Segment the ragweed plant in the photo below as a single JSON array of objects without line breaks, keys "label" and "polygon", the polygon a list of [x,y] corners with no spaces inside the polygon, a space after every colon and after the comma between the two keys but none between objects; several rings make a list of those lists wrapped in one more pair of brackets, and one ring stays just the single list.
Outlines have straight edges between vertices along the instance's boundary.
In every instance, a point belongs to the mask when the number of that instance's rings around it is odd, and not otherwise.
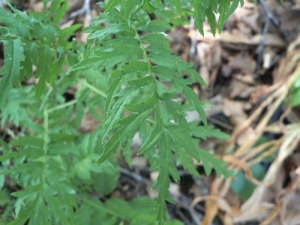
[{"label": "ragweed plant", "polygon": [[[203,1],[193,0],[126,0],[112,0],[99,3],[105,10],[90,25],[81,32],[90,32],[87,45],[79,44],[75,39],[68,41],[81,26],[75,25],[61,30],[57,25],[66,14],[67,2],[63,0],[50,1],[44,0],[44,13],[28,13],[19,11],[11,6],[9,11],[0,8],[0,39],[4,46],[4,65],[1,70],[0,91],[1,119],[2,130],[8,134],[1,142],[1,168],[0,185],[3,189],[0,194],[6,197],[1,206],[11,211],[10,198],[15,198],[14,209],[14,216],[5,211],[2,223],[17,224],[100,224],[119,224],[126,221],[132,224],[163,224],[167,218],[166,201],[173,202],[168,190],[171,178],[176,182],[181,181],[176,165],[181,165],[192,173],[198,175],[192,164],[192,159],[202,163],[207,174],[211,173],[213,166],[218,176],[230,176],[232,172],[224,168],[226,164],[210,153],[198,147],[198,138],[209,136],[225,137],[219,131],[208,125],[203,108],[207,105],[201,101],[190,87],[195,81],[206,87],[208,86],[197,72],[193,70],[193,64],[181,61],[179,57],[173,55],[167,33],[173,27],[189,23],[189,17],[194,17],[199,30],[203,35],[203,23],[207,17],[214,33],[221,30],[225,21],[242,0],[207,0]],[[155,205],[150,198],[138,198],[128,202],[113,198],[103,202],[98,199],[112,192],[118,182],[119,170],[114,154],[122,149],[128,163],[130,164],[132,139],[138,131],[143,143],[138,153],[146,158],[151,163],[151,169],[160,172],[153,188],[160,190]],[[80,125],[83,118],[88,113],[98,121],[97,128],[88,134],[81,132]],[[203,126],[193,123],[188,123],[185,118],[185,109],[195,109],[199,114],[203,122]],[[78,88],[73,99],[69,100],[64,95],[68,89],[77,84]],[[8,182],[13,183],[18,187],[9,198],[7,188]],[[183,105],[173,100],[181,95],[186,95],[187,103]],[[33,75],[38,84],[21,85],[21,81],[32,79]],[[217,27],[215,13],[220,15]],[[166,87],[165,82],[172,83],[171,87]],[[180,224],[177,220],[167,224]],[[10,125],[19,128],[11,131]]]}]

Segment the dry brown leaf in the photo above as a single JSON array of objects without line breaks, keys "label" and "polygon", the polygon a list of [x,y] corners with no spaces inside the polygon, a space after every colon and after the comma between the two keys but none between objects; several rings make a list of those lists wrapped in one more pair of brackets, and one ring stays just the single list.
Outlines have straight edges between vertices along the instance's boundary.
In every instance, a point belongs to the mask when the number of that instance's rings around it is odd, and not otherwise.
[{"label": "dry brown leaf", "polygon": [[[208,85],[210,82],[210,78],[208,69],[206,65],[202,65],[204,66],[200,66],[200,69],[199,74],[201,74],[201,76]],[[205,90],[205,87],[201,86],[202,89]]]},{"label": "dry brown leaf", "polygon": [[222,49],[220,43],[221,42],[215,41],[210,43],[209,51],[207,57],[207,67],[212,70],[213,69],[220,66],[221,64]]},{"label": "dry brown leaf", "polygon": [[271,46],[280,48],[284,48],[288,45],[287,44],[283,38],[278,34],[274,33],[267,33],[265,37],[261,34],[257,34],[254,36],[253,36],[251,40],[251,44],[255,45],[259,45],[262,41],[264,39],[264,45],[267,46]]},{"label": "dry brown leaf", "polygon": [[251,95],[251,102],[256,105],[257,104],[261,104],[264,100],[268,98],[268,96],[270,96],[273,90],[274,89],[270,89],[270,87],[266,85],[258,85],[257,84],[256,89]]},{"label": "dry brown leaf", "polygon": [[222,42],[232,43],[236,43],[249,44],[249,45],[253,44],[251,40],[246,36],[241,33],[238,29],[233,29],[231,32],[226,30],[222,32],[222,35],[220,36],[216,36],[217,40],[218,40]]},{"label": "dry brown leaf", "polygon": [[174,52],[176,56],[177,55],[180,56],[183,61],[189,61],[190,53],[190,46],[188,32],[185,28],[182,27],[177,29],[173,29],[168,33],[168,37],[170,40],[171,44],[171,48]]},{"label": "dry brown leaf", "polygon": [[251,86],[250,86],[239,80],[233,79],[231,83],[228,91],[230,92],[229,95],[230,98],[232,99],[238,97],[243,98],[247,98],[255,91],[255,87]]},{"label": "dry brown leaf", "polygon": [[289,8],[281,12],[280,17],[280,29],[284,32],[288,32],[288,39],[289,41],[293,41],[297,36],[300,30],[300,10],[298,9],[293,9]]},{"label": "dry brown leaf", "polygon": [[44,8],[44,5],[42,1],[36,2],[36,0],[30,0],[29,3],[29,11],[38,12],[42,12]]},{"label": "dry brown leaf", "polygon": [[201,65],[205,65],[205,67],[207,62],[206,57],[207,59],[206,55],[208,54],[210,46],[209,43],[203,42],[199,42],[201,43],[198,43],[196,47],[197,47],[197,52],[200,64]]},{"label": "dry brown leaf", "polygon": [[274,59],[277,55],[277,54],[274,49],[275,48],[268,47],[264,49],[263,56],[263,69],[266,70],[270,68],[273,63]]},{"label": "dry brown leaf", "polygon": [[147,161],[143,158],[145,157],[135,156],[133,157],[132,158],[131,163],[134,168],[146,168],[147,166]]},{"label": "dry brown leaf", "polygon": [[241,33],[246,36],[249,37],[253,36],[252,35],[252,31],[251,27],[248,26],[245,22],[241,21],[237,23],[237,26]]},{"label": "dry brown leaf", "polygon": [[80,0],[71,0],[69,4],[69,7],[66,14],[68,15],[73,12],[79,10],[81,7],[82,9],[82,7],[84,3],[84,1]]},{"label": "dry brown leaf", "polygon": [[254,61],[252,57],[251,57],[247,54],[237,54],[231,59],[228,65],[234,70],[236,71],[236,70],[242,73],[247,74],[253,74],[255,70],[256,66],[256,62]]},{"label": "dry brown leaf", "polygon": [[239,74],[237,74],[233,76],[233,78],[242,82],[249,85],[254,85],[255,83],[254,76],[251,74],[247,74],[243,75]]},{"label": "dry brown leaf", "polygon": [[72,19],[68,21],[67,22],[62,24],[61,26],[60,24],[60,28],[63,29],[70,27],[74,24],[75,20],[73,19]]},{"label": "dry brown leaf", "polygon": [[234,101],[227,98],[224,98],[223,101],[223,110],[224,114],[230,118],[233,125],[235,125],[243,123],[248,117],[246,113],[244,111],[244,107],[245,103],[240,101]]},{"label": "dry brown leaf", "polygon": [[254,13],[252,12],[255,12],[255,5],[253,1],[245,0],[243,2],[243,4],[244,2],[243,7],[239,7],[235,10],[234,15],[238,21],[239,20],[242,18],[250,15]]},{"label": "dry brown leaf", "polygon": [[[82,43],[86,44],[87,43],[87,39],[89,35],[89,33],[84,33],[80,32],[80,34],[78,38],[78,40]],[[83,29],[89,26],[90,24],[89,17],[90,16],[86,14],[84,17],[83,27],[82,27]]]},{"label": "dry brown leaf", "polygon": [[236,193],[235,193],[230,189],[226,195],[225,198],[226,202],[227,201],[231,208],[232,213],[235,215],[239,215],[240,213],[239,206],[240,206],[242,202],[241,200]]},{"label": "dry brown leaf", "polygon": [[261,32],[261,27],[258,26],[257,22],[258,16],[259,16],[257,12],[254,13],[248,16],[242,17],[242,19],[251,29],[257,33]]},{"label": "dry brown leaf", "polygon": [[89,112],[88,114],[86,114],[82,120],[80,129],[81,129],[82,132],[91,132],[95,130],[99,125],[99,120],[95,119]]},{"label": "dry brown leaf", "polygon": [[211,32],[211,31],[208,30],[204,28],[204,36],[201,35],[198,31],[199,30],[194,29],[190,29],[188,33],[188,35],[192,40],[195,39],[198,41],[208,42],[212,42],[216,40],[222,36],[218,33],[214,36]]},{"label": "dry brown leaf", "polygon": [[229,78],[232,74],[232,68],[229,66],[225,64],[221,66],[221,70],[219,71],[221,71],[221,75],[226,78]]},{"label": "dry brown leaf", "polygon": [[[246,121],[248,117],[246,113],[244,111],[246,105],[247,107],[247,103],[241,101],[237,101],[229,100],[228,98],[224,98],[223,103],[224,106],[223,109],[224,114],[229,117],[230,121],[231,121],[232,125],[236,126],[241,125]],[[249,138],[249,136],[253,135],[253,128],[248,126],[239,132],[238,132],[236,136],[233,135],[236,141],[239,145],[243,145]]]}]

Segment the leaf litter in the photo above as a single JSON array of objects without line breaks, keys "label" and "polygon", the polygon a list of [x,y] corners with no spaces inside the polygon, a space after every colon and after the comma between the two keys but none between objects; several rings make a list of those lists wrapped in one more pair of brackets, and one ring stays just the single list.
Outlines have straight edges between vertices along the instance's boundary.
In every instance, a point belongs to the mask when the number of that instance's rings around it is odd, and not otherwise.
[{"label": "leaf litter", "polygon": [[[287,92],[300,74],[298,51],[299,24],[300,20],[296,2],[288,6],[276,1],[266,1],[267,12],[260,3],[257,7],[247,0],[244,7],[236,11],[227,22],[222,33],[213,37],[208,27],[204,36],[199,35],[196,30],[189,30],[189,38],[197,38],[197,54],[194,61],[200,61],[198,71],[205,71],[204,75],[211,88],[205,93],[200,89],[198,97],[209,96],[208,99],[215,95],[222,93],[223,114],[229,119],[229,123],[234,127],[230,140],[223,143],[222,158],[229,163],[229,167],[245,178],[253,184],[252,193],[243,201],[243,193],[236,191],[238,185],[245,194],[251,186],[243,186],[244,179],[233,182],[237,177],[231,179],[215,178],[212,182],[207,184],[210,188],[210,193],[205,196],[195,196],[192,204],[192,208],[205,202],[205,216],[200,224],[215,224],[215,217],[219,217],[224,224],[246,224],[252,221],[257,221],[257,224],[297,224],[299,220],[299,174],[296,175],[299,167],[295,162],[299,149],[299,122],[300,114],[296,108],[290,108],[286,103]],[[281,23],[281,27],[269,26],[267,32],[262,31],[268,18],[267,13],[271,13]],[[218,68],[217,79],[214,73],[214,67],[208,67],[209,63],[203,63],[205,54],[205,59],[210,58],[217,59],[221,58],[221,65],[214,65]],[[255,177],[253,165],[268,165],[263,171],[264,175],[259,180]],[[209,46],[220,46],[222,55],[216,53]],[[264,136],[269,137],[257,146],[259,139]],[[215,153],[218,147],[211,146]],[[234,200],[231,195],[235,195],[239,198]],[[293,115],[294,120],[288,119]],[[265,160],[269,157],[269,161]]]}]

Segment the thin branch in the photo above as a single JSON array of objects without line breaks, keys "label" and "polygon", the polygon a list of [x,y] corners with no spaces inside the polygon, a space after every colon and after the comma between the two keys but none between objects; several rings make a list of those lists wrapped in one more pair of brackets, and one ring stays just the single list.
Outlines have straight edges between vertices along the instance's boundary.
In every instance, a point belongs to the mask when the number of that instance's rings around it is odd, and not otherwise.
[{"label": "thin branch", "polygon": [[259,0],[259,1],[263,8],[266,14],[268,19],[271,20],[272,23],[277,27],[281,26],[280,25],[279,21],[276,19],[270,11],[267,5],[264,0]]},{"label": "thin branch", "polygon": [[90,7],[90,0],[84,0],[84,3],[82,7],[78,10],[73,12],[69,15],[68,20],[69,20],[82,15],[87,14],[89,23],[90,25],[92,21],[92,15]]},{"label": "thin branch", "polygon": [[260,65],[262,62],[263,54],[266,41],[266,36],[270,26],[270,21],[277,27],[281,26],[280,25],[279,21],[273,16],[264,0],[259,0],[259,1],[263,8],[265,12],[267,17],[266,20],[263,30],[262,37],[262,39],[256,51],[258,55],[257,62],[257,67],[256,71],[255,76],[258,77],[260,72],[261,67]]}]

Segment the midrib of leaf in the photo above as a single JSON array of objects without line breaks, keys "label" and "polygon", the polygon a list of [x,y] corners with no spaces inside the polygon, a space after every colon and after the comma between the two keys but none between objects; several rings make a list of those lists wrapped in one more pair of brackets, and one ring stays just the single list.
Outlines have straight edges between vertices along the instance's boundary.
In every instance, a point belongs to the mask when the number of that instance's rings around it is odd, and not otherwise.
[{"label": "midrib of leaf", "polygon": [[132,91],[126,95],[116,101],[112,109],[105,113],[110,114],[104,125],[102,139],[103,142],[105,138],[106,138],[113,124],[119,119],[121,114],[123,111],[123,106],[129,102],[133,94],[134,96],[136,92],[137,94],[137,90],[132,89]]},{"label": "midrib of leaf", "polygon": [[44,155],[42,159],[43,164],[42,181],[42,188],[40,189],[43,189],[46,181],[46,177],[47,163],[48,145],[49,138],[48,117],[48,107],[47,102],[43,110],[44,121],[44,125],[43,142],[44,140],[43,147]]},{"label": "midrib of leaf", "polygon": [[[105,124],[104,132],[102,137],[102,141],[104,141],[104,139],[108,134],[109,131],[113,124],[118,118],[118,117],[123,110],[123,107],[126,103],[126,99],[130,99],[130,94],[126,95],[124,100],[119,100],[121,104],[117,106],[118,110],[114,112],[112,117],[107,118],[108,123],[107,121]],[[131,30],[132,28],[135,32],[135,38],[138,40],[140,49],[142,50],[142,53],[143,61],[147,63],[148,70],[148,74],[153,77],[153,73],[152,73],[150,60],[147,53],[145,48],[143,45],[142,39],[137,30],[134,26],[131,26]],[[110,99],[107,104],[106,102],[107,107],[106,109],[106,114],[110,112],[108,110],[111,104],[113,95],[114,92],[108,95],[108,96]],[[155,82],[150,83],[153,85],[153,90],[155,90],[157,89],[156,84]],[[116,86],[118,81],[120,81],[120,78],[119,78],[112,83],[113,86],[115,81],[116,84],[114,85]],[[155,95],[157,95],[156,92]]]}]

